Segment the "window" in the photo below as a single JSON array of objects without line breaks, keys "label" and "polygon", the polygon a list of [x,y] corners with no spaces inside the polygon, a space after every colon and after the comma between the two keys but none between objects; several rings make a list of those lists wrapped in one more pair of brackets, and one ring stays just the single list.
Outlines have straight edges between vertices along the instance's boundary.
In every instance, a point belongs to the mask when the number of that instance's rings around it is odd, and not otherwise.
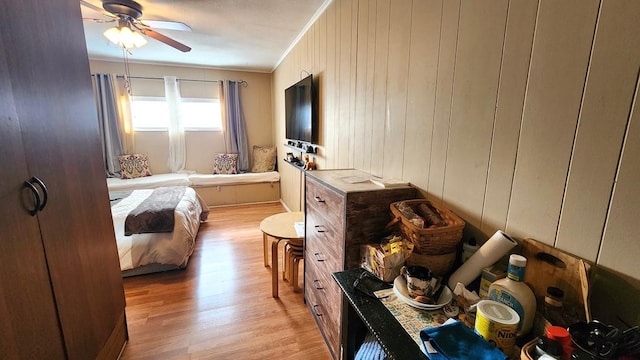
[{"label": "window", "polygon": [[168,112],[168,106],[164,99],[159,97],[133,97],[131,103],[132,122],[135,131],[167,131],[169,123]]},{"label": "window", "polygon": [[[181,101],[181,112],[183,125],[186,131],[221,131],[222,127],[221,112],[219,99],[183,98]],[[133,97],[131,105],[133,127],[135,131],[166,131],[169,125],[168,108],[164,98],[160,97]]]},{"label": "window", "polygon": [[199,99],[191,98],[189,99],[182,99],[181,106],[181,111],[184,129],[190,131],[222,131],[221,109],[219,99]]}]

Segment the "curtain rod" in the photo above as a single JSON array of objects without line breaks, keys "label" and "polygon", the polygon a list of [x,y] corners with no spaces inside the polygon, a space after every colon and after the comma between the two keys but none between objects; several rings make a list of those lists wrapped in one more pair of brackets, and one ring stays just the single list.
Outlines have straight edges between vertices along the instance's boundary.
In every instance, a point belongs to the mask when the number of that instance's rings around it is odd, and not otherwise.
[{"label": "curtain rod", "polygon": [[[195,82],[216,83],[220,81],[218,80],[207,80],[191,79],[187,79],[177,78],[178,81]],[[164,78],[156,77],[147,77],[133,76],[129,76],[130,79],[156,80],[164,80]],[[246,87],[248,86],[248,83],[244,80],[238,80],[238,82],[241,86]],[[124,75],[117,75],[118,78],[124,78]]]}]

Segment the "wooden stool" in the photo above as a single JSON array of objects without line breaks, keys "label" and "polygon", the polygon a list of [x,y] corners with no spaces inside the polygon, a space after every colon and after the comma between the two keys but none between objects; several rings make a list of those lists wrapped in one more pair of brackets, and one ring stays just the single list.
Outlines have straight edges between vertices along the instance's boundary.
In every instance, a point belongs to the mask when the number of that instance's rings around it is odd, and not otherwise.
[{"label": "wooden stool", "polygon": [[[302,243],[303,239],[297,232],[294,223],[304,221],[304,214],[301,212],[290,212],[288,213],[282,213],[273,215],[266,218],[260,223],[260,229],[263,233],[263,242],[264,266],[268,268],[268,243],[269,237],[273,238],[271,245],[271,257],[272,261],[271,265],[272,271],[272,296],[277,299],[278,295],[278,245],[282,240],[286,243],[291,240]],[[282,265],[287,266],[286,263]]]},{"label": "wooden stool", "polygon": [[298,292],[301,289],[298,285],[299,263],[304,257],[303,252],[303,242],[298,240],[290,240],[285,244],[284,255],[283,264],[284,262],[283,280],[289,281],[293,286],[294,292]]},{"label": "wooden stool", "polygon": [[292,270],[293,262],[295,257],[303,257],[303,249],[294,247],[285,245],[283,260],[284,267],[283,274],[283,280],[287,281],[292,279]]}]

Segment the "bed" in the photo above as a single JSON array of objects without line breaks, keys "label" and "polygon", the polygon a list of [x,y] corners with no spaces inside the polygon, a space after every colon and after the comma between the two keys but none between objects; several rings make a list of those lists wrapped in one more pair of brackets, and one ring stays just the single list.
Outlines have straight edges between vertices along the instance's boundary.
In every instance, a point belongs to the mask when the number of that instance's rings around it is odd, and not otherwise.
[{"label": "bed", "polygon": [[[209,212],[208,207],[192,188],[184,186],[169,186],[152,189],[142,189],[123,191],[110,191],[111,208],[121,268],[124,277],[187,267],[186,266],[194,248],[196,236],[201,222],[206,220]],[[172,199],[173,204],[169,204],[173,208],[167,209],[168,199]]]}]

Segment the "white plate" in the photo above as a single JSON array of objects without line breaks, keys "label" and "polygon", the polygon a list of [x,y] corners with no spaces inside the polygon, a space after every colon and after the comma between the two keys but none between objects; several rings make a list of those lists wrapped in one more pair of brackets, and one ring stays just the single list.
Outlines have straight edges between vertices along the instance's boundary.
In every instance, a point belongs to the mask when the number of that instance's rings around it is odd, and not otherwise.
[{"label": "white plate", "polygon": [[445,287],[440,296],[436,304],[427,304],[415,301],[408,294],[407,290],[406,281],[404,277],[401,275],[394,280],[394,285],[393,289],[396,296],[409,305],[420,309],[427,310],[436,310],[441,308],[450,302],[452,298],[452,293],[450,289],[444,284],[440,285]]}]

